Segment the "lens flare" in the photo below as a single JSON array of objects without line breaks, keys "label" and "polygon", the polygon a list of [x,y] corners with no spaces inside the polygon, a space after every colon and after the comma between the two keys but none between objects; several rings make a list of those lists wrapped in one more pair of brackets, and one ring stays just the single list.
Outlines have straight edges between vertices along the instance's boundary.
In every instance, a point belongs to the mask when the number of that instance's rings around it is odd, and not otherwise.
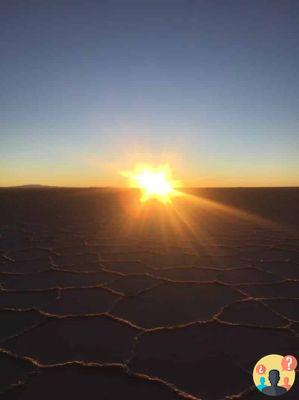
[{"label": "lens flare", "polygon": [[136,187],[140,189],[142,194],[140,201],[145,202],[152,199],[155,199],[164,204],[171,203],[172,197],[177,196],[178,192],[174,188],[179,186],[179,182],[172,179],[172,176],[170,168],[167,164],[154,167],[149,165],[143,164],[138,164],[133,171],[124,171],[120,173],[126,177],[130,180],[130,187]]}]

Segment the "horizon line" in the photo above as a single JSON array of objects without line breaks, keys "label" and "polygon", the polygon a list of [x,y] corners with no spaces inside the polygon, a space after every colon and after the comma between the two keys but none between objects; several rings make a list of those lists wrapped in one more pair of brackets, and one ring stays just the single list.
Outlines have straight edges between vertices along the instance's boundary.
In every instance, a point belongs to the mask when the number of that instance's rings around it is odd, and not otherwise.
[{"label": "horizon line", "polygon": [[[54,185],[32,184],[25,184],[23,185],[1,186],[0,185],[0,189],[104,189],[127,190],[131,190],[129,189],[135,190],[140,188],[137,187],[131,187],[107,185],[99,186],[66,186]],[[299,184],[297,185],[289,185],[273,186],[275,185],[269,186],[233,186],[235,185],[229,186],[185,186],[176,189],[257,189],[261,189],[286,188],[284,189],[291,188],[299,188]]]}]

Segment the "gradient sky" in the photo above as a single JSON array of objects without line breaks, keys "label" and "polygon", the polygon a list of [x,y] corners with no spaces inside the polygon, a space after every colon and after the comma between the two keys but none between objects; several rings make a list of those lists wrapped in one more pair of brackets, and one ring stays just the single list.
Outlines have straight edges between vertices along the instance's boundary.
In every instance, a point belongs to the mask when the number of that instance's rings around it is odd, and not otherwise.
[{"label": "gradient sky", "polygon": [[168,163],[173,167],[175,176],[186,184],[205,186],[262,186],[299,185],[299,0],[118,0],[1,0],[0,25],[0,186],[35,183],[72,186],[117,185],[125,183],[118,170],[131,168],[135,162]]}]

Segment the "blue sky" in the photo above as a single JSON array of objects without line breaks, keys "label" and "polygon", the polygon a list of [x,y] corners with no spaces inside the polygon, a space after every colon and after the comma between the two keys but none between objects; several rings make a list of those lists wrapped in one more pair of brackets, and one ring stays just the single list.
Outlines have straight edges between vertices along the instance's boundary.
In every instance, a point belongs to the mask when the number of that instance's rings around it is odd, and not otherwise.
[{"label": "blue sky", "polygon": [[119,170],[128,168],[136,162],[169,163],[186,184],[209,186],[299,185],[299,3],[295,0],[210,1],[190,0],[120,0],[26,1],[2,0],[0,17],[0,185],[35,183],[88,186],[122,184]]}]

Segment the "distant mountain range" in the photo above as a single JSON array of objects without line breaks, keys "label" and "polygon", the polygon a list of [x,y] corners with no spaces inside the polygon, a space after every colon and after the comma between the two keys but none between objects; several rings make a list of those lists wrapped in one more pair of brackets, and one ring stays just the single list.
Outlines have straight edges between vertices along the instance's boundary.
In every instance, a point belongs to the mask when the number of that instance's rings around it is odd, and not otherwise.
[{"label": "distant mountain range", "polygon": [[54,188],[57,186],[53,186],[38,184],[25,184],[27,185],[12,186],[8,187],[11,188],[24,189],[45,188]]},{"label": "distant mountain range", "polygon": [[57,188],[58,189],[94,189],[109,190],[122,189],[122,188],[106,186],[101,187],[99,186],[82,187],[78,187],[74,186],[75,187],[65,186],[67,187],[61,186],[56,186],[37,184],[27,184],[25,185],[20,185],[12,186],[0,187],[0,189],[25,189],[23,190],[30,189],[53,189]]}]

